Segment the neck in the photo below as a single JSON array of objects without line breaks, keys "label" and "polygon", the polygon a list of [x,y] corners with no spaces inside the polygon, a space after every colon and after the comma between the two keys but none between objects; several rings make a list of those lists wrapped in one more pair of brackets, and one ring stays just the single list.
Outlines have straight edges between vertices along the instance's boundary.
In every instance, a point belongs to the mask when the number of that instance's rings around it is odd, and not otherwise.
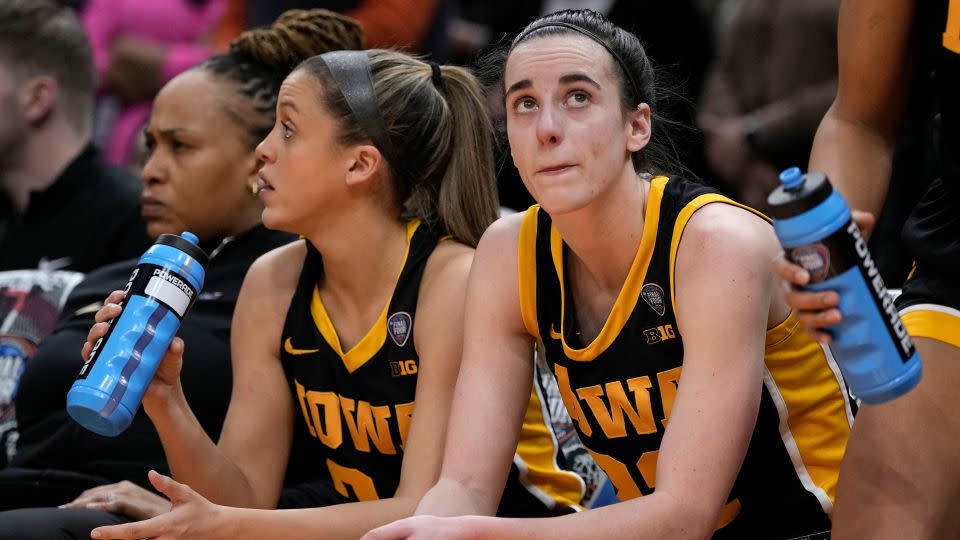
[{"label": "neck", "polygon": [[587,206],[570,213],[554,217],[553,221],[569,249],[568,264],[573,266],[578,273],[583,269],[599,287],[612,292],[619,291],[626,279],[643,236],[649,185],[648,181],[638,178],[631,167],[612,188],[607,190]]},{"label": "neck", "polygon": [[88,141],[88,136],[79,134],[62,120],[58,121],[51,119],[46,125],[36,129],[28,135],[19,159],[3,172],[2,184],[17,212],[22,213],[27,209],[31,192],[45,190],[55,182],[72,160],[77,157]]},{"label": "neck", "polygon": [[349,311],[363,311],[365,306],[383,307],[383,297],[391,293],[400,270],[401,262],[406,251],[406,224],[394,217],[388,216],[382,209],[369,207],[362,209],[352,209],[349,216],[334,217],[320,229],[305,235],[323,256],[323,277],[319,286],[325,294],[336,298],[338,304],[355,307]]}]

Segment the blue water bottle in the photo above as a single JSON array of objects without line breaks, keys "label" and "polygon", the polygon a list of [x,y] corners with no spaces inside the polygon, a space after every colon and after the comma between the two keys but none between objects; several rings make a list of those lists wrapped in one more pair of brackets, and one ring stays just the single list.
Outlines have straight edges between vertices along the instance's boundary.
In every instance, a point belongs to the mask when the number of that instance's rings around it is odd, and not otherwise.
[{"label": "blue water bottle", "polygon": [[802,174],[799,168],[793,167],[780,174],[782,185],[770,194],[767,201],[774,220],[774,228],[788,259],[810,272],[810,282],[805,288],[813,291],[834,290],[839,294],[842,321],[825,329],[833,338],[831,348],[847,383],[853,393],[864,402],[874,404],[891,400],[909,391],[919,382],[921,375],[921,361],[899,316],[898,311],[884,284],[877,267],[843,197],[832,186],[823,173]]},{"label": "blue water bottle", "polygon": [[120,315],[112,321],[106,334],[98,340],[67,395],[67,410],[71,417],[86,428],[101,435],[116,436],[128,427],[159,364],[177,331],[183,318],[196,299],[203,285],[207,255],[197,244],[197,236],[185,231],[181,236],[163,233],[141,258],[126,285]]}]

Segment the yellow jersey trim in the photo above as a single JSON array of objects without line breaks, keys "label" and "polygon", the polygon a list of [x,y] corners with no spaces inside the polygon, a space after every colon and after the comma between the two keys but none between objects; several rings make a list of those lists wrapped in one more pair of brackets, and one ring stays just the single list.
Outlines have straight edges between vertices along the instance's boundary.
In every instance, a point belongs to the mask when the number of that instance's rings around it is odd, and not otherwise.
[{"label": "yellow jersey trim", "polygon": [[584,495],[585,487],[583,479],[575,473],[560,468],[555,459],[561,450],[553,432],[544,415],[544,406],[535,381],[531,392],[526,413],[524,417],[516,452],[516,456],[523,464],[519,467],[521,483],[536,496],[538,491],[546,495],[546,499],[537,497],[553,507],[569,507],[579,511],[584,509],[580,503]]},{"label": "yellow jersey trim", "polygon": [[668,179],[659,175],[651,180],[651,188],[647,199],[643,233],[636,255],[623,285],[611,311],[600,332],[592,342],[582,349],[575,349],[568,346],[563,335],[565,324],[565,303],[566,299],[563,266],[563,241],[555,227],[551,226],[551,250],[560,286],[561,304],[561,328],[555,336],[559,337],[566,355],[569,359],[577,361],[591,361],[604,352],[618,336],[635,308],[652,255],[656,240],[663,191]]},{"label": "yellow jersey trim", "polygon": [[937,340],[946,343],[960,349],[960,313],[953,309],[933,304],[922,304],[905,308],[901,313],[902,321],[910,336],[914,338],[920,337]]},{"label": "yellow jersey trim", "polygon": [[777,409],[780,420],[781,437],[801,482],[819,501],[825,512],[829,514],[835,499],[839,468],[851,430],[853,418],[842,377],[835,361],[826,349],[807,335],[801,327],[795,315],[791,313],[784,321],[767,331],[764,363],[766,368],[765,384]]},{"label": "yellow jersey trim", "polygon": [[690,201],[679,213],[674,224],[674,228],[671,242],[669,264],[670,298],[675,316],[678,315],[675,292],[675,265],[679,244],[686,226],[688,222],[695,212],[708,204],[718,202],[732,205],[745,210],[771,223],[770,218],[756,210],[732,200],[727,197],[717,193],[708,193],[699,196]]},{"label": "yellow jersey trim", "polygon": [[[348,371],[352,373],[361,367],[380,350],[386,339],[386,323],[389,307],[393,299],[393,293],[390,297],[373,326],[359,342],[347,352],[343,351],[335,328],[324,306],[317,286],[315,286],[311,303],[311,313],[318,331],[334,351],[340,356]],[[410,250],[411,240],[420,224],[420,220],[412,220],[407,223],[406,239],[407,243],[400,270],[396,278],[397,282],[405,267]],[[395,281],[394,292],[396,287]]]},{"label": "yellow jersey trim", "polygon": [[521,316],[527,331],[531,335],[540,340],[537,316],[536,291],[537,280],[536,275],[536,244],[538,223],[539,205],[532,205],[525,213],[521,225],[518,242],[518,283],[520,302]]}]

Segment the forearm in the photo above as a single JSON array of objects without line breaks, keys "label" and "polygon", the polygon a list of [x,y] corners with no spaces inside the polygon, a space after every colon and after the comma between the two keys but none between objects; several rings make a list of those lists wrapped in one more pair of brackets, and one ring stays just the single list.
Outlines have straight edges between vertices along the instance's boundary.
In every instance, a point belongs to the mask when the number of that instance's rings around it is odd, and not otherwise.
[{"label": "forearm", "polygon": [[820,171],[826,173],[832,183],[842,194],[851,208],[867,211],[876,216],[881,209],[889,186],[893,148],[892,141],[863,125],[844,120],[835,114],[835,104],[827,113],[817,132],[809,164],[809,171]]},{"label": "forearm", "polygon": [[430,515],[442,517],[468,515],[494,515],[496,508],[491,509],[489,504],[484,504],[484,498],[473,492],[462,483],[452,478],[443,477],[424,495],[416,509],[416,515]]},{"label": "forearm", "polygon": [[253,490],[242,471],[220,450],[203,429],[183,395],[182,388],[178,385],[165,405],[146,410],[158,432],[172,476],[178,481],[186,484],[214,503],[230,506],[249,507],[257,506],[257,500]]},{"label": "forearm", "polygon": [[501,539],[526,540],[540,539],[561,540],[579,540],[583,538],[629,538],[638,540],[667,538],[674,539],[694,539],[709,538],[713,533],[713,527],[705,524],[710,522],[684,511],[675,499],[660,493],[650,495],[605,507],[554,518],[512,519],[474,518],[465,521],[470,538],[489,540]]},{"label": "forearm", "polygon": [[277,510],[227,509],[228,523],[232,538],[282,538],[286,540],[315,540],[356,539],[372,529],[412,515],[417,502],[416,497],[394,497],[394,498],[343,504],[320,508],[285,510]]}]

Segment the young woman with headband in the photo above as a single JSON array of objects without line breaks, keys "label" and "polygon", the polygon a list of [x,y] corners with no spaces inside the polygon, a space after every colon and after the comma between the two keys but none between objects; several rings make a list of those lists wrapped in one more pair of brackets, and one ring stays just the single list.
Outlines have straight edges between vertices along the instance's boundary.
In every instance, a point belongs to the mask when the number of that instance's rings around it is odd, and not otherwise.
[{"label": "young woman with headband", "polygon": [[[454,401],[441,479],[422,499],[415,516],[369,533],[366,540],[409,538],[827,538],[837,476],[852,418],[844,383],[824,350],[806,335],[784,301],[768,264],[780,251],[770,223],[760,215],[695,182],[670,174],[678,169],[663,160],[653,68],[638,39],[592,11],[561,11],[533,22],[513,41],[504,66],[506,125],[514,163],[538,205],[493,224],[480,242],[468,287],[464,355]],[[584,443],[616,487],[621,503],[569,516],[529,520],[489,518],[504,482],[529,380],[529,359],[524,353],[532,339],[541,341],[569,412]],[[484,423],[468,422],[481,411]]]},{"label": "young woman with headband", "polygon": [[[254,264],[240,294],[233,326],[234,392],[218,445],[199,430],[175,378],[184,344],[174,342],[143,402],[160,434],[173,475],[189,487],[152,472],[150,481],[174,503],[171,512],[143,522],[96,529],[93,538],[301,538],[356,538],[371,528],[410,514],[439,474],[446,425],[462,348],[464,291],[475,244],[497,213],[492,163],[492,134],[477,81],[462,68],[434,65],[391,51],[337,51],[310,58],[295,69],[280,86],[275,127],[257,149],[261,162],[259,194],[264,203],[263,222],[268,227],[298,233],[305,239],[269,253]],[[548,515],[574,511],[583,487],[579,477],[542,463],[550,433],[531,424],[521,439],[515,476],[501,503],[504,515]],[[315,479],[302,486],[302,494],[322,509],[263,511],[275,507],[286,469]],[[97,319],[105,320],[116,314],[105,308]],[[103,330],[93,329],[91,341]]]}]

